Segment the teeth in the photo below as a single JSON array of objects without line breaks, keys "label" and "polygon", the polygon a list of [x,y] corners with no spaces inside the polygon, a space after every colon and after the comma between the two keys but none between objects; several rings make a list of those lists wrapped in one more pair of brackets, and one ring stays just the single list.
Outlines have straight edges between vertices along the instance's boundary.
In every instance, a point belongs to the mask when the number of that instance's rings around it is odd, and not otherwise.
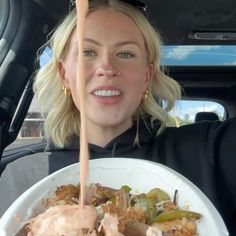
[{"label": "teeth", "polygon": [[97,96],[119,96],[120,94],[120,92],[116,90],[99,90],[97,91],[96,91],[93,93]]}]

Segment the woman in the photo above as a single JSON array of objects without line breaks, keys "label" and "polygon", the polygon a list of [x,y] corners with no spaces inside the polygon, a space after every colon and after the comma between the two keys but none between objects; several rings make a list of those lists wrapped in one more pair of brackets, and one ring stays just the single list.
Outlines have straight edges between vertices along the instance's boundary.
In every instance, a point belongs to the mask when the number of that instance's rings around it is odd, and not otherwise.
[{"label": "woman", "polygon": [[[91,7],[90,12],[95,12],[88,16],[85,27],[85,45],[83,51],[85,61],[86,79],[87,83],[86,92],[86,104],[88,120],[88,133],[89,143],[103,147],[112,139],[131,127],[133,123],[143,119],[146,114],[155,119],[160,121],[160,130],[165,126],[166,114],[173,106],[175,100],[180,97],[180,87],[176,82],[162,73],[160,69],[160,39],[142,13],[132,6],[115,1],[110,1],[110,11],[103,11],[102,7]],[[75,90],[76,65],[78,52],[76,40],[76,14],[74,10],[56,31],[51,39],[51,44],[53,56],[50,62],[43,68],[39,72],[36,79],[35,87],[43,104],[47,105],[49,111],[46,122],[46,133],[58,147],[66,146],[72,134],[79,135],[79,114],[78,95]],[[157,97],[160,102],[166,101],[168,105],[164,110],[156,101]],[[107,1],[92,1],[94,5]],[[52,91],[56,92],[51,97],[46,95]],[[65,95],[61,89],[64,88]],[[98,12],[97,8],[101,8]],[[138,136],[136,142],[138,143]]]},{"label": "woman", "polygon": [[[49,42],[52,49],[53,55],[48,64],[38,71],[34,87],[45,112],[48,112],[45,129],[49,142],[47,150],[55,154],[49,159],[51,172],[77,161],[79,146],[79,112],[78,95],[75,88],[77,53],[84,53],[86,76],[85,98],[86,106],[86,115],[88,123],[88,135],[90,158],[112,157],[110,156],[141,158],[162,163],[176,170],[198,186],[212,201],[223,217],[232,235],[236,234],[235,222],[236,218],[236,183],[233,178],[236,166],[235,145],[236,120],[232,119],[225,122],[204,122],[179,128],[165,128],[167,112],[173,107],[175,100],[180,98],[180,87],[176,82],[164,74],[160,68],[160,50],[161,40],[140,9],[140,5],[135,6],[125,1],[109,0],[90,1],[89,13],[86,19],[84,47],[81,51],[77,49],[76,32],[76,14],[74,9],[54,32]],[[168,105],[164,108],[162,106],[163,102]],[[54,152],[59,150],[64,152]]]}]

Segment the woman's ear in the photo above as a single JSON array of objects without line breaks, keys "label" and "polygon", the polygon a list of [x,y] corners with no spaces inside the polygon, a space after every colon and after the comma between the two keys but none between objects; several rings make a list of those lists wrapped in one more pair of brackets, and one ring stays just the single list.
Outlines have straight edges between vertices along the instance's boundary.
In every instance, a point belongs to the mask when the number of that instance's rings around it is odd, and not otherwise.
[{"label": "woman's ear", "polygon": [[154,65],[153,64],[149,64],[147,67],[146,75],[146,79],[145,82],[146,88],[148,88],[152,78],[153,78],[154,74]]},{"label": "woman's ear", "polygon": [[63,60],[58,60],[57,63],[57,68],[61,78],[62,82],[64,86],[68,87],[69,83],[65,75],[65,70],[64,65],[62,61]]}]

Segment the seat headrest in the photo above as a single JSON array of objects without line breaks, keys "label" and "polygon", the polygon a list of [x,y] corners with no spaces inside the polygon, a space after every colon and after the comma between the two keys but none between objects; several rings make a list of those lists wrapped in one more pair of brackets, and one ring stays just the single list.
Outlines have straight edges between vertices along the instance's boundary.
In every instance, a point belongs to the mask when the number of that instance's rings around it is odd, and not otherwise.
[{"label": "seat headrest", "polygon": [[198,112],[195,116],[195,122],[206,121],[214,121],[219,120],[219,116],[215,113],[213,112]]}]

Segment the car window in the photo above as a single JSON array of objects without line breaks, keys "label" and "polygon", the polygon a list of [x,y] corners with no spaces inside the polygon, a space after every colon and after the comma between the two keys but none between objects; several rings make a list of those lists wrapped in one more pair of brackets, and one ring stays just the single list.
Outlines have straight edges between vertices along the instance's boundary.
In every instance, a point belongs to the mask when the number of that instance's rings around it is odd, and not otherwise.
[{"label": "car window", "polygon": [[50,48],[49,47],[45,47],[45,48],[40,58],[40,64],[41,68],[43,66],[48,62],[52,55],[52,52]]},{"label": "car window", "polygon": [[40,111],[38,103],[37,104],[37,99],[33,99],[33,100],[30,107],[26,117],[19,134],[18,137],[21,138],[42,138],[44,135],[43,124],[44,126],[44,119],[41,114]]},{"label": "car window", "polygon": [[[224,120],[226,112],[223,106],[217,102],[207,101],[202,100],[202,101],[185,100],[181,100],[176,103],[176,104],[174,108],[168,113],[168,121],[167,126],[174,126],[178,127],[184,125],[190,124],[199,121],[212,120],[212,115],[214,115],[214,119]],[[201,114],[202,119],[195,119]]]},{"label": "car window", "polygon": [[162,47],[162,51],[161,64],[164,65],[173,65],[177,66],[181,65],[188,66],[236,66],[236,46],[224,46],[216,45],[202,46],[192,45],[190,46],[166,46]]}]

